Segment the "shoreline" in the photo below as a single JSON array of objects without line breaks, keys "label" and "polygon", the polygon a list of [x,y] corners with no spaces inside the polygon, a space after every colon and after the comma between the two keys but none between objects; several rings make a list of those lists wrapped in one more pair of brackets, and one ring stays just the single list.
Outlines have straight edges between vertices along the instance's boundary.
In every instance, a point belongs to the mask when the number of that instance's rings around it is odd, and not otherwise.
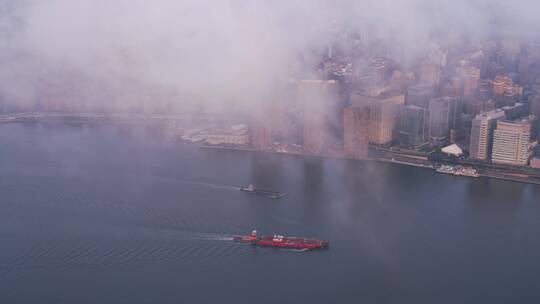
[{"label": "shoreline", "polygon": [[[322,159],[353,160],[380,163],[385,163],[431,170],[436,171],[435,163],[429,164],[422,164],[392,159],[379,159],[375,158],[351,159],[339,156],[315,155],[310,155],[297,152],[286,152],[270,150],[260,150],[249,148],[216,146],[204,145],[198,145],[198,149],[211,150],[224,150],[233,151],[250,152],[274,154],[291,156],[312,157]],[[490,172],[479,172],[480,176],[479,177],[515,182],[530,184],[535,185],[540,185],[540,179],[536,180],[524,177],[510,176],[508,175],[518,175],[516,174],[525,175],[522,173],[512,172],[511,171],[498,173]],[[475,177],[461,176],[456,176],[457,177],[471,178],[475,179]],[[438,173],[452,176],[456,175],[442,173]]]},{"label": "shoreline", "polygon": [[[25,113],[7,114],[0,114],[0,124],[19,123],[54,123],[77,124],[116,124],[149,125],[170,125],[179,122],[185,122],[194,118],[190,115],[178,114],[145,114],[123,113],[90,113],[76,112],[72,113],[68,112],[23,112]],[[198,117],[195,119],[205,119],[205,117]]]},{"label": "shoreline", "polygon": [[[22,114],[4,115],[0,115],[0,125],[12,123],[53,123],[76,124],[108,124],[131,125],[170,125],[176,121],[185,119],[185,117],[172,115],[141,115],[119,114],[110,115],[92,114],[54,113],[20,113]],[[370,157],[359,159],[350,159],[340,155],[313,155],[300,152],[290,151],[261,150],[245,147],[234,147],[214,146],[203,144],[193,144],[200,149],[237,151],[263,153],[282,155],[323,159],[350,160],[384,163],[413,167],[424,169],[435,170],[440,163],[412,158],[408,155],[404,154],[396,154],[395,157],[402,159],[388,158],[378,158]],[[489,165],[483,166],[480,164],[463,164],[475,167],[479,170],[480,177],[537,185],[540,185],[540,170],[537,177],[525,172],[509,169],[498,169],[499,172],[495,172]]]}]

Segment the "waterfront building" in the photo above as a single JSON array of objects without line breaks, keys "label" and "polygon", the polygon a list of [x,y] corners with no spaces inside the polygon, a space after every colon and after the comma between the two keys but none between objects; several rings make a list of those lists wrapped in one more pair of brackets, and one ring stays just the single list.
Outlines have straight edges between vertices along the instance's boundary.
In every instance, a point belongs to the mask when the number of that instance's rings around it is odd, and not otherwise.
[{"label": "waterfront building", "polygon": [[447,155],[451,155],[457,157],[461,157],[464,153],[462,149],[456,144],[452,144],[441,149],[441,152],[447,154]]},{"label": "waterfront building", "polygon": [[258,150],[265,150],[270,149],[277,137],[281,138],[282,133],[287,132],[287,127],[290,127],[286,124],[285,119],[286,110],[276,97],[276,101],[269,103],[263,103],[253,111],[253,115],[250,120],[249,125],[250,144],[251,148]]},{"label": "waterfront building", "polygon": [[517,121],[511,121],[501,120],[497,121],[497,126],[494,132],[492,159],[493,163],[516,165],[527,165],[531,155],[530,142],[530,134],[532,117],[528,117]]},{"label": "waterfront building", "polygon": [[399,142],[402,146],[416,148],[426,143],[428,136],[428,110],[419,106],[411,105],[401,106],[399,118],[399,125],[397,137]]},{"label": "waterfront building", "polygon": [[455,121],[458,116],[457,110],[458,111],[457,99],[453,97],[442,97],[430,100],[429,105],[429,138],[435,141],[439,141],[447,139],[450,133],[450,129],[455,127]]},{"label": "waterfront building", "polygon": [[364,159],[368,156],[369,134],[369,109],[361,106],[353,106],[345,109],[343,121],[344,123],[344,153],[346,158],[353,159]]},{"label": "waterfront building", "polygon": [[404,95],[401,95],[395,92],[386,92],[374,97],[361,94],[352,94],[351,99],[352,106],[358,105],[369,109],[369,144],[380,146],[386,145],[392,142],[396,139],[395,135],[397,130],[398,115],[399,107],[404,104]]},{"label": "waterfront building", "polygon": [[531,159],[530,164],[531,167],[536,169],[540,169],[540,157],[535,157]]},{"label": "waterfront building", "polygon": [[324,154],[333,138],[331,131],[332,125],[340,120],[334,116],[335,109],[339,103],[339,85],[337,81],[333,80],[301,80],[297,82],[297,99],[302,109],[303,119],[303,148],[305,153],[315,155],[319,155]]},{"label": "waterfront building", "polygon": [[427,108],[430,100],[434,98],[435,94],[434,87],[431,85],[423,84],[415,85],[410,87],[407,91],[407,96],[406,105],[412,105],[420,107]]},{"label": "waterfront building", "polygon": [[501,110],[494,110],[489,112],[486,112],[476,115],[472,122],[470,145],[470,158],[472,159],[485,161],[488,160],[491,155],[493,134],[497,121],[505,118],[505,113]]},{"label": "waterfront building", "polygon": [[272,134],[271,129],[268,125],[263,123],[259,121],[260,122],[252,122],[250,125],[250,143],[252,148],[258,150],[266,150],[271,146],[272,142]]},{"label": "waterfront building", "polygon": [[250,141],[250,137],[248,133],[242,132],[237,132],[235,133],[225,133],[211,134],[206,136],[206,143],[212,145],[227,145],[244,146],[249,145]]}]

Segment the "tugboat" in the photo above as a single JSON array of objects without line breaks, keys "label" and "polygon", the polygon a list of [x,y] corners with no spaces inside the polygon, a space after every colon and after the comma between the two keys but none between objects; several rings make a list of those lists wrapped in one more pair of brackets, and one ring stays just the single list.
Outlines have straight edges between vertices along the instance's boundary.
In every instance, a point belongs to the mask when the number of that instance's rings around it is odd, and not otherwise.
[{"label": "tugboat", "polygon": [[254,185],[251,184],[246,187],[244,187],[240,188],[240,191],[251,193],[258,195],[264,196],[275,199],[282,198],[284,195],[282,193],[274,191],[259,189],[255,188]]},{"label": "tugboat", "polygon": [[329,244],[327,241],[314,239],[308,239],[296,237],[287,237],[279,235],[257,237],[257,231],[253,230],[250,235],[244,236],[237,236],[233,238],[233,242],[246,243],[250,244],[254,246],[267,247],[281,248],[302,250],[321,249],[325,249],[329,248]]}]

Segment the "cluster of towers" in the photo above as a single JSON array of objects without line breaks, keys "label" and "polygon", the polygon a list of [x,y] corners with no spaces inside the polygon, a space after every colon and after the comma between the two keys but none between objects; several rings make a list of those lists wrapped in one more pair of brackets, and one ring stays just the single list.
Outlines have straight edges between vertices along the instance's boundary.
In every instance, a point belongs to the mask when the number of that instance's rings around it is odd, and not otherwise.
[{"label": "cluster of towers", "polygon": [[437,46],[425,57],[411,67],[405,68],[392,58],[377,56],[366,59],[366,54],[358,55],[358,50],[348,53],[332,48],[332,58],[324,57],[319,79],[312,80],[293,80],[290,85],[294,102],[284,107],[289,113],[294,112],[289,124],[279,120],[279,113],[272,119],[274,127],[266,128],[261,125],[253,128],[253,145],[260,150],[282,141],[275,141],[276,133],[283,133],[286,128],[296,128],[294,142],[301,147],[303,153],[311,155],[325,155],[337,153],[347,158],[358,159],[368,158],[369,147],[388,147],[397,145],[403,148],[428,152],[449,144],[457,144],[474,160],[513,165],[527,165],[532,156],[538,134],[540,113],[540,46],[531,44],[514,47],[512,52],[502,43],[489,43],[475,48],[442,50]]}]

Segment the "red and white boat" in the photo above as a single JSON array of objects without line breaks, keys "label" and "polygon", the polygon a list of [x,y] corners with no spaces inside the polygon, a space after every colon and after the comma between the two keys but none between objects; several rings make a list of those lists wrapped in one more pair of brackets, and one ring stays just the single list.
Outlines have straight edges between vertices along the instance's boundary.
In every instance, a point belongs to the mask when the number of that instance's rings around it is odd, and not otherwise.
[{"label": "red and white boat", "polygon": [[279,235],[267,236],[258,237],[256,230],[253,230],[251,234],[246,236],[237,236],[233,238],[233,241],[243,243],[248,243],[255,246],[280,248],[297,249],[301,250],[304,249],[322,249],[329,248],[329,244],[326,240],[311,239],[296,237],[287,237]]}]

